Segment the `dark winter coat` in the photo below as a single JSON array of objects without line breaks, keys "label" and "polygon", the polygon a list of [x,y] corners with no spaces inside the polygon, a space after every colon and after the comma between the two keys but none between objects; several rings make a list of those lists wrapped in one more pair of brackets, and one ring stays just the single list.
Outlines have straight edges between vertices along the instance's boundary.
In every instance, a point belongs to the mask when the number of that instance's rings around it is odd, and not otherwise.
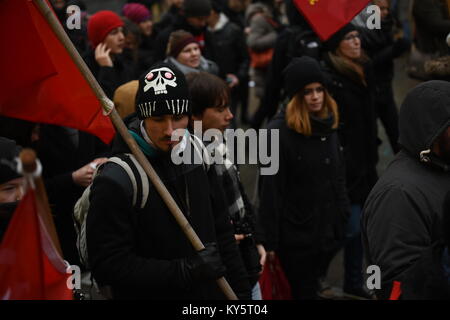
[{"label": "dark winter coat", "polygon": [[[145,207],[140,210],[132,209],[132,191],[131,184],[125,172],[114,164],[107,164],[93,184],[87,221],[87,239],[89,259],[95,279],[102,285],[111,286],[114,298],[123,299],[135,298],[156,299],[224,299],[215,281],[187,284],[182,276],[180,260],[194,255],[195,251],[151,182],[148,199]],[[213,170],[206,171],[202,165],[174,165],[169,154],[158,154],[148,159],[203,243],[217,242],[223,263],[227,269],[226,278],[240,298],[250,298],[250,288],[245,270],[233,234],[233,229],[223,202],[222,188],[217,187],[217,178]],[[117,137],[113,150],[114,155],[129,152],[121,139]],[[139,121],[135,120],[128,126],[140,136]]]},{"label": "dark winter coat", "polygon": [[113,61],[113,67],[101,67],[97,62],[95,58],[95,53],[93,49],[90,49],[83,57],[85,62],[100,85],[104,91],[107,96],[111,99],[113,99],[114,91],[121,85],[135,79],[136,77],[136,68],[134,64],[128,59],[122,55],[117,55]]},{"label": "dark winter coat", "polygon": [[361,223],[363,243],[369,264],[378,265],[381,269],[381,291],[377,293],[381,298],[388,298],[393,281],[400,281],[402,285],[403,297],[419,299],[439,298],[439,292],[445,289],[447,281],[443,279],[441,258],[443,251],[438,249],[443,239],[442,230],[443,204],[445,195],[450,189],[450,181],[449,166],[444,164],[434,156],[427,154],[425,158],[420,157],[422,152],[430,149],[435,140],[450,124],[450,86],[446,82],[432,81],[420,85],[413,94],[409,94],[402,106],[400,116],[400,141],[403,149],[395,158],[372,190],[364,207]]},{"label": "dark winter coat", "polygon": [[265,234],[265,246],[268,251],[280,249],[295,248],[311,253],[316,253],[320,250],[326,250],[343,239],[343,228],[349,213],[349,204],[345,184],[345,175],[344,162],[337,132],[331,129],[332,119],[312,121],[313,136],[309,137],[302,135],[287,127],[284,113],[279,113],[269,124],[269,136],[274,129],[279,129],[279,172],[274,175],[261,176],[260,209],[260,216]]},{"label": "dark winter coat", "polygon": [[402,38],[394,41],[392,30],[393,21],[390,18],[382,21],[381,29],[375,29],[371,30],[366,28],[362,29],[362,46],[370,57],[373,63],[374,69],[374,74],[376,86],[376,103],[377,113],[384,127],[389,139],[391,145],[395,153],[399,151],[398,140],[398,113],[393,91],[392,82],[394,75],[394,59],[406,52],[410,47],[410,42]]},{"label": "dark winter coat", "polygon": [[242,83],[248,76],[249,62],[249,57],[243,31],[235,24],[229,21],[221,28],[215,31],[210,30],[212,42],[213,51],[216,55],[211,59],[218,64],[222,78],[226,78],[226,74],[233,74],[237,76]]},{"label": "dark winter coat", "polygon": [[337,103],[340,117],[339,134],[340,141],[344,149],[344,154],[346,165],[346,181],[350,199],[352,204],[358,204],[363,205],[370,191],[377,180],[376,165],[378,161],[378,144],[375,102],[375,98],[373,75],[370,62],[366,64],[364,69],[367,86],[360,81],[352,79],[348,76],[342,74],[337,71],[330,60],[326,57],[325,62],[324,69],[328,77],[328,89],[331,94]]},{"label": "dark winter coat", "polygon": [[45,185],[49,200],[49,204],[55,219],[55,224],[63,252],[64,258],[72,264],[79,264],[78,251],[76,247],[76,235],[72,217],[74,205],[85,189],[73,182],[72,173],[82,167],[89,163],[96,158],[107,156],[109,149],[105,144],[96,137],[84,132],[53,125],[41,125],[40,132],[40,138],[36,145],[37,153],[43,167],[43,176]]},{"label": "dark winter coat", "polygon": [[413,12],[416,30],[415,44],[419,50],[425,53],[439,53],[439,55],[445,55],[450,53],[445,39],[450,32],[450,19],[447,7],[446,0],[421,0],[419,1],[414,1]]}]

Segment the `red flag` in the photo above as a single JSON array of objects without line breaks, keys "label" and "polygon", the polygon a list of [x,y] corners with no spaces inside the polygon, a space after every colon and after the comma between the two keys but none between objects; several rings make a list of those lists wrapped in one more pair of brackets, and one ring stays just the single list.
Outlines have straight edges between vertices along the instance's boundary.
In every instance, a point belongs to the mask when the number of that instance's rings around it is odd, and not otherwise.
[{"label": "red flag", "polygon": [[94,93],[71,58],[33,2],[28,0],[1,0],[0,5],[0,38],[4,44],[0,53],[0,68],[2,76],[0,78],[0,115],[36,122],[47,123],[70,127],[89,132],[101,138],[104,142],[109,143],[114,135],[114,130],[110,119],[102,114],[102,108]]},{"label": "red flag", "polygon": [[72,292],[67,285],[67,280],[70,275],[66,273],[66,265],[55,248],[42,222],[39,217],[34,189],[29,188],[28,192],[21,201],[10,222],[0,247],[0,300],[72,300]]},{"label": "red flag", "polygon": [[308,21],[322,41],[326,41],[335,33],[348,23],[359,13],[366,7],[370,0],[293,0],[297,8]]}]

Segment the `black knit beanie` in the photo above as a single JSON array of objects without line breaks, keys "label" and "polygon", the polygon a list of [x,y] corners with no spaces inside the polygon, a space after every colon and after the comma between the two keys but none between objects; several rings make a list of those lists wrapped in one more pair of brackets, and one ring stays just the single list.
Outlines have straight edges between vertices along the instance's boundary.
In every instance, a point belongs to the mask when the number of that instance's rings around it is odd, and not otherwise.
[{"label": "black knit beanie", "polygon": [[0,136],[0,184],[3,184],[9,181],[21,177],[16,171],[14,167],[14,160],[19,154],[21,148],[12,140]]},{"label": "black knit beanie", "polygon": [[342,28],[334,34],[325,42],[325,46],[328,51],[334,52],[338,48],[340,43],[346,35],[350,32],[358,30],[356,26],[351,23],[349,23]]},{"label": "black knit beanie", "polygon": [[184,13],[186,17],[205,17],[210,15],[212,8],[212,4],[211,6],[210,0],[184,0],[183,6],[182,6]]},{"label": "black knit beanie", "polygon": [[140,119],[143,119],[154,116],[171,115],[190,115],[191,111],[189,104],[189,93],[188,88],[184,74],[177,68],[171,64],[165,62],[154,65],[144,76],[139,79],[139,85],[136,97],[136,111]]},{"label": "black knit beanie", "polygon": [[325,79],[320,67],[319,63],[314,59],[308,56],[304,56],[299,58],[294,58],[284,70],[283,72],[284,80],[285,90],[289,98],[290,99],[302,89],[309,84],[316,82],[320,83],[324,85],[325,83]]}]

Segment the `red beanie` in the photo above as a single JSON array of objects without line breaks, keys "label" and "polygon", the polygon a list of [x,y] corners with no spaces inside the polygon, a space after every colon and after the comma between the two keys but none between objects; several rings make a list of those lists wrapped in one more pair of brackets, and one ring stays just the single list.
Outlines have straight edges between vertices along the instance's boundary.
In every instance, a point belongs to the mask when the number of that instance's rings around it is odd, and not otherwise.
[{"label": "red beanie", "polygon": [[120,17],[115,13],[111,11],[105,10],[104,11],[100,11],[91,16],[88,22],[88,37],[90,42],[94,48],[105,39],[109,32],[116,28],[124,26],[124,24]]},{"label": "red beanie", "polygon": [[149,10],[143,5],[139,3],[128,3],[122,8],[123,15],[132,21],[136,24],[138,24],[147,20],[151,19],[151,14]]}]

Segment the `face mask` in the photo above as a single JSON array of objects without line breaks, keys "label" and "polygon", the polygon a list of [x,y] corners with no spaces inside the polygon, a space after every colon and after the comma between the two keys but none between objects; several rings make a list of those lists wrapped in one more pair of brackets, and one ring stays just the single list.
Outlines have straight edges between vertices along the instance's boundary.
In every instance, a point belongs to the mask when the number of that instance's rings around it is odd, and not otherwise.
[{"label": "face mask", "polygon": [[16,202],[0,203],[0,219],[2,220],[6,219],[10,219],[16,209],[18,205],[19,201],[14,201]]}]

